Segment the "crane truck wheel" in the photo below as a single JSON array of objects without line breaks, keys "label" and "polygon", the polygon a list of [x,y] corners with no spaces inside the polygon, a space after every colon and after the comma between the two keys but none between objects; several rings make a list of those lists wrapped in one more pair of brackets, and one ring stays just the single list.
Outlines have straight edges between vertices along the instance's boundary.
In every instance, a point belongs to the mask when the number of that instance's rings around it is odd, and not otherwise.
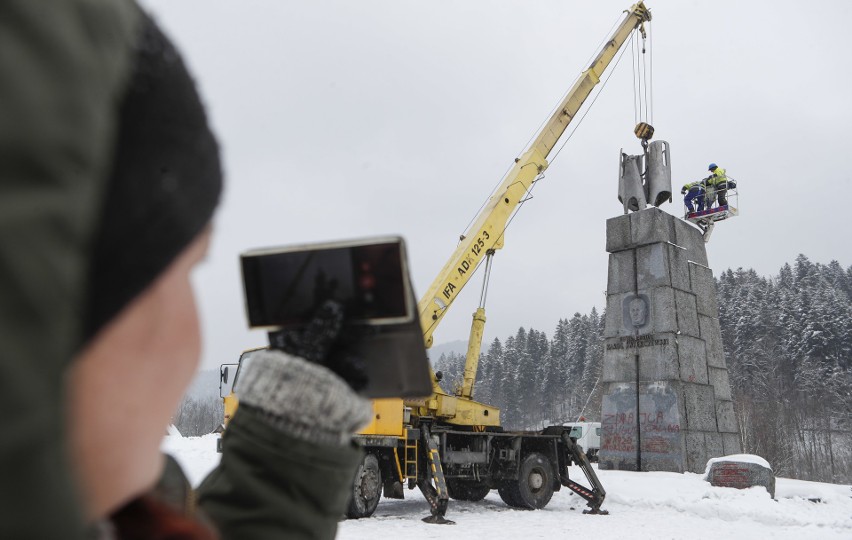
[{"label": "crane truck wheel", "polygon": [[509,506],[517,508],[521,506],[517,499],[515,494],[517,490],[517,485],[513,481],[512,483],[508,483],[498,488],[498,493],[503,502]]},{"label": "crane truck wheel", "polygon": [[356,519],[369,517],[373,514],[379,502],[382,487],[381,474],[377,457],[373,454],[367,453],[360,464],[354,479],[351,496],[347,511],[347,518]]},{"label": "crane truck wheel", "polygon": [[446,479],[447,487],[449,496],[455,500],[476,502],[485,498],[490,491],[490,486],[479,482],[454,479]]},{"label": "crane truck wheel", "polygon": [[498,491],[502,499],[507,505],[518,508],[531,509],[540,509],[545,507],[549,502],[554,492],[554,474],[552,465],[549,459],[542,454],[535,452],[525,457],[521,464],[517,481],[507,482]]}]

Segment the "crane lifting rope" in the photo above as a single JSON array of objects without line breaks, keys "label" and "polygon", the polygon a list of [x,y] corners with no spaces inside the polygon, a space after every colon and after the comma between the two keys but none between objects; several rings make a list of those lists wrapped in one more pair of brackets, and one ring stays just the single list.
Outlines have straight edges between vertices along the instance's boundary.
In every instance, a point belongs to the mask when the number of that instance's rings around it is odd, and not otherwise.
[{"label": "crane lifting rope", "polygon": [[[633,132],[641,141],[644,155],[643,162],[648,165],[650,158],[649,151],[649,141],[654,136],[653,117],[653,50],[650,24],[647,33],[644,25],[637,28],[632,37],[631,46],[633,53],[633,62],[634,120],[636,124]],[[711,172],[710,176],[693,184],[700,186],[702,201],[695,210],[684,201],[684,219],[698,226],[702,231],[705,242],[708,242],[716,223],[739,215],[738,194],[736,181],[722,170],[720,182],[718,177]],[[641,175],[645,189],[648,203],[659,205],[648,188],[649,180],[646,169]]]}]

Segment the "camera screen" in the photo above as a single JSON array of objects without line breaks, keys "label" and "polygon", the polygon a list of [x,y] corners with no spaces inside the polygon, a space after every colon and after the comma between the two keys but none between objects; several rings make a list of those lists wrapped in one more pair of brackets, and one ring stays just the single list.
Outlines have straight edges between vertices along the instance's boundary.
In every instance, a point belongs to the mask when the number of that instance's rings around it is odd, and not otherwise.
[{"label": "camera screen", "polygon": [[409,316],[406,283],[407,274],[403,267],[403,255],[400,242],[320,248],[285,251],[242,256],[242,261],[249,325],[253,327],[280,327],[304,325],[310,321],[317,308],[326,300],[335,300],[343,305],[347,323],[375,323]]}]

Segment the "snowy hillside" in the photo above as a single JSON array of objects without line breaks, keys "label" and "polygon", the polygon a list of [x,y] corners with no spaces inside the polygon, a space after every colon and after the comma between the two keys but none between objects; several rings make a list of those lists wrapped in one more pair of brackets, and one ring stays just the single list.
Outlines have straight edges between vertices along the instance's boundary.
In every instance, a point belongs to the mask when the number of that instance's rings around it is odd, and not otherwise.
[{"label": "snowy hillside", "polygon": [[[545,510],[524,511],[508,508],[494,491],[483,501],[475,503],[451,501],[447,517],[457,523],[451,526],[428,525],[419,520],[428,514],[426,504],[417,490],[406,492],[407,499],[402,501],[383,499],[372,519],[341,521],[338,539],[405,538],[409,539],[474,538],[486,540],[509,538],[542,538],[553,539],[573,537],[587,539],[748,539],[852,539],[852,487],[779,478],[776,484],[776,500],[772,500],[763,488],[740,490],[712,487],[697,474],[654,473],[637,473],[616,471],[598,471],[607,493],[605,507],[611,514],[607,516],[582,515],[583,501],[566,489],[556,493]],[[187,439],[173,434],[164,439],[163,450],[175,456],[182,465],[193,484],[198,484],[220,458],[215,449],[215,435]],[[582,474],[577,468],[571,476],[582,479]]]},{"label": "snowy hillside", "polygon": [[440,359],[441,355],[454,353],[462,355],[466,354],[468,347],[468,342],[465,340],[456,340],[454,341],[433,345],[428,351],[429,358],[433,363]]}]

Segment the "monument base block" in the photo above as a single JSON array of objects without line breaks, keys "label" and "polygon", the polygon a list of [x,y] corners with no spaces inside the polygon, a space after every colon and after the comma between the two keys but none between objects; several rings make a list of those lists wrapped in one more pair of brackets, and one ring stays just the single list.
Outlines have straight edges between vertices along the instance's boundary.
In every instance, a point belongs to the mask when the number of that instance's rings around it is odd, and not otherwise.
[{"label": "monument base block", "polygon": [[610,383],[603,389],[601,447],[599,453],[599,468],[606,470],[659,471],[703,473],[708,458],[724,454],[723,436],[716,430],[714,418],[706,413],[708,408],[705,401],[712,398],[712,386],[678,381],[638,382],[638,393],[636,383]]},{"label": "monument base block", "polygon": [[707,459],[739,451],[738,427],[722,345],[714,278],[708,264],[703,236],[695,227],[653,207],[607,220],[607,250],[610,254],[604,332],[602,428],[599,468],[640,471],[703,472]]}]

